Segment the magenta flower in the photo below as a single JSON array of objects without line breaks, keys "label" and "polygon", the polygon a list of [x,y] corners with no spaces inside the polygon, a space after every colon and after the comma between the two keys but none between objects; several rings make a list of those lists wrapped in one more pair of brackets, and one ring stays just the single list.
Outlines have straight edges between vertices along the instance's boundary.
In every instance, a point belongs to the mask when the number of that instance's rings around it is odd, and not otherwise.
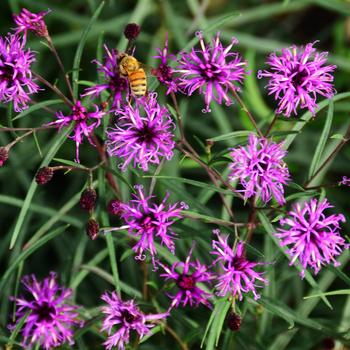
[{"label": "magenta flower", "polygon": [[282,49],[282,55],[277,57],[276,53],[272,53],[268,58],[267,63],[270,67],[271,71],[266,70],[258,72],[258,78],[266,77],[270,78],[268,85],[269,94],[273,95],[278,102],[278,107],[276,113],[285,115],[287,118],[293,113],[297,116],[297,108],[300,107],[301,109],[308,108],[314,117],[317,106],[316,102],[318,94],[330,99],[336,92],[333,86],[333,73],[336,68],[336,65],[326,65],[327,52],[318,53],[313,46],[316,43],[309,43],[304,47],[298,48],[294,45],[289,49]]},{"label": "magenta flower", "polygon": [[19,112],[28,107],[27,105],[30,100],[29,94],[38,93],[39,87],[32,79],[31,65],[35,60],[34,54],[29,50],[24,50],[25,41],[17,36],[9,34],[4,38],[0,37],[0,101],[5,102],[3,103],[13,102],[15,111]]},{"label": "magenta flower", "polygon": [[190,262],[193,248],[189,252],[185,262],[175,262],[171,267],[158,263],[164,269],[165,273],[159,275],[167,280],[172,280],[176,283],[177,291],[176,295],[167,294],[172,300],[170,308],[177,307],[181,304],[185,307],[188,303],[191,306],[199,306],[200,303],[210,307],[210,303],[208,300],[212,295],[204,290],[202,286],[198,285],[199,284],[207,285],[209,288],[209,281],[213,278],[212,274],[208,271],[208,267],[197,260],[194,262]]},{"label": "magenta flower", "polygon": [[350,188],[350,178],[346,176],[343,176],[341,181],[339,183],[339,187],[340,185],[349,186]]},{"label": "magenta flower", "polygon": [[138,335],[141,338],[148,333],[151,328],[154,327],[154,322],[164,319],[168,316],[168,313],[153,314],[145,315],[137,306],[133,300],[126,301],[122,301],[118,295],[113,291],[110,295],[106,292],[102,295],[101,299],[105,301],[107,305],[102,307],[102,313],[106,315],[103,320],[101,331],[107,331],[108,337],[107,341],[103,343],[106,349],[109,350],[116,346],[120,350],[124,350],[127,343],[129,343],[130,335],[131,331],[135,331]]},{"label": "magenta flower", "polygon": [[205,45],[202,33],[198,31],[197,35],[200,43],[200,49],[192,49],[190,53],[182,52],[176,72],[180,74],[180,86],[190,95],[197,90],[201,94],[205,95],[205,108],[202,112],[210,112],[210,103],[213,100],[220,104],[224,101],[228,105],[232,104],[232,99],[227,95],[230,89],[240,90],[236,83],[242,84],[244,77],[247,73],[246,68],[246,62],[242,60],[241,56],[235,52],[230,52],[232,46],[238,43],[237,39],[232,38],[230,45],[225,48],[220,40],[220,33],[217,34],[211,45]]},{"label": "magenta flower", "polygon": [[177,92],[179,89],[178,83],[179,84],[178,78],[174,74],[174,69],[168,65],[168,59],[170,58],[175,59],[176,57],[168,54],[168,35],[166,35],[165,43],[163,49],[157,48],[158,54],[160,54],[152,58],[160,59],[160,63],[157,69],[153,69],[152,72],[153,75],[156,76],[159,82],[167,87],[166,95],[172,92]]},{"label": "magenta flower", "polygon": [[115,110],[118,118],[115,128],[110,128],[107,132],[108,141],[106,143],[108,152],[110,156],[116,156],[124,159],[124,163],[121,166],[121,170],[126,170],[128,164],[132,162],[134,167],[139,166],[144,171],[148,171],[149,164],[160,164],[161,158],[165,157],[168,161],[172,158],[175,145],[174,138],[172,131],[175,127],[167,109],[158,105],[155,94],[151,94],[146,98],[140,98],[135,101],[135,107],[130,105],[125,105],[120,109]]},{"label": "magenta flower", "polygon": [[146,257],[144,252],[149,251],[155,268],[155,256],[157,252],[154,241],[158,238],[161,244],[166,246],[173,255],[175,251],[175,244],[174,242],[175,234],[171,227],[176,218],[182,218],[180,211],[188,207],[182,202],[178,207],[178,203],[166,206],[166,202],[170,193],[167,193],[160,205],[153,203],[148,203],[153,196],[145,197],[142,185],[135,186],[138,194],[133,194],[134,199],[131,200],[129,204],[121,203],[121,217],[126,223],[129,234],[139,240],[133,248],[137,255],[136,260],[144,260]]},{"label": "magenta flower", "polygon": [[73,331],[73,326],[77,325],[83,327],[83,322],[78,320],[78,314],[76,311],[77,307],[72,305],[69,301],[72,291],[58,285],[56,279],[56,274],[51,271],[50,276],[39,282],[34,275],[26,276],[21,280],[30,296],[26,298],[21,297],[17,298],[11,298],[17,303],[16,324],[9,327],[12,331],[25,315],[26,316],[30,313],[24,322],[22,330],[23,340],[22,347],[31,349],[34,344],[40,344],[41,347],[47,350],[56,347],[60,346],[66,342],[70,345],[74,344]]},{"label": "magenta flower", "polygon": [[226,237],[221,236],[219,230],[214,230],[213,233],[217,235],[218,240],[213,240],[212,245],[213,251],[210,253],[217,256],[213,264],[214,265],[218,264],[221,271],[217,275],[218,283],[216,286],[219,296],[226,296],[228,292],[234,296],[238,296],[240,300],[244,299],[242,293],[247,293],[252,292],[256,301],[261,296],[257,293],[256,288],[261,288],[269,282],[262,277],[263,273],[255,271],[256,266],[263,264],[250,261],[245,257],[244,250],[244,243],[239,241],[235,248],[231,248],[228,244],[228,236]]},{"label": "magenta flower", "polygon": [[99,96],[105,91],[109,93],[111,97],[112,101],[112,108],[120,108],[124,101],[123,94],[128,94],[129,88],[128,82],[125,78],[120,75],[118,59],[118,51],[115,49],[109,50],[107,46],[104,46],[106,53],[104,64],[100,63],[97,59],[92,61],[98,66],[97,70],[103,73],[106,83],[98,84],[92,87],[87,88],[82,96],[90,96],[94,97]]},{"label": "magenta flower", "polygon": [[324,213],[325,210],[333,207],[326,199],[319,201],[314,198],[309,201],[302,204],[296,203],[286,218],[280,220],[280,225],[290,226],[285,229],[278,228],[278,233],[274,234],[280,239],[280,246],[289,246],[287,252],[291,257],[290,265],[294,264],[298,259],[302,268],[301,276],[303,278],[307,267],[311,267],[316,275],[320,271],[321,267],[333,263],[335,267],[341,264],[334,259],[341,253],[343,249],[350,247],[340,235],[340,222],[345,222],[345,217],[341,214],[335,214],[328,216]]},{"label": "magenta flower", "polygon": [[267,139],[259,138],[253,133],[249,135],[248,145],[245,147],[234,148],[230,154],[233,160],[229,167],[231,171],[228,178],[233,181],[239,179],[240,183],[243,187],[244,198],[247,199],[255,195],[261,198],[263,202],[267,203],[274,197],[281,206],[285,203],[283,184],[284,186],[290,179],[288,168],[283,160],[287,152],[282,149],[282,143],[278,144],[268,141]]},{"label": "magenta flower", "polygon": [[48,35],[47,27],[43,18],[51,11],[49,10],[40,12],[36,14],[31,12],[25,8],[17,15],[13,14],[14,21],[17,26],[15,29],[15,34],[25,33],[24,34],[25,37],[28,31],[31,31],[40,37],[44,37]]},{"label": "magenta flower", "polygon": [[101,122],[101,118],[106,114],[104,112],[99,110],[97,105],[95,105],[95,112],[87,112],[86,108],[82,106],[81,101],[77,101],[75,105],[72,107],[71,114],[65,115],[60,111],[56,113],[57,120],[48,124],[49,125],[58,125],[60,129],[65,126],[70,126],[72,123],[74,126],[73,135],[69,137],[76,141],[76,157],[75,161],[78,163],[80,162],[79,157],[79,146],[83,141],[84,135],[90,143],[90,144],[94,145],[93,141],[91,140],[91,136],[95,128],[99,126]]}]

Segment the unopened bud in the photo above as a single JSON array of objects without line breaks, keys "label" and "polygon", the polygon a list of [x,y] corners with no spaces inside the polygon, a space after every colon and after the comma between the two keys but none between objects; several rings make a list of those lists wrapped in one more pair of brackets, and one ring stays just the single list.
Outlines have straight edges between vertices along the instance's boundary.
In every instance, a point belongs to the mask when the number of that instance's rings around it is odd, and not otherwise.
[{"label": "unopened bud", "polygon": [[35,180],[39,185],[43,185],[49,182],[52,178],[54,174],[54,171],[49,167],[43,167],[38,170],[36,175]]},{"label": "unopened bud", "polygon": [[92,188],[86,188],[82,193],[80,199],[80,205],[81,209],[88,211],[91,211],[94,207],[96,203],[97,195],[96,191]]},{"label": "unopened bud", "polygon": [[7,161],[9,155],[8,150],[6,147],[0,147],[0,167],[4,165],[3,164]]},{"label": "unopened bud", "polygon": [[128,24],[127,24],[124,30],[124,34],[125,36],[128,40],[132,40],[137,39],[135,38],[139,35],[141,28],[141,27],[135,23],[130,23]]},{"label": "unopened bud", "polygon": [[99,232],[99,226],[98,222],[94,219],[89,219],[86,225],[86,232],[89,237],[91,240],[95,240],[98,236]]},{"label": "unopened bud", "polygon": [[227,324],[228,328],[232,330],[232,331],[236,331],[240,329],[241,324],[242,320],[240,316],[232,311],[228,314],[227,319]]},{"label": "unopened bud", "polygon": [[108,208],[107,206],[108,212],[112,215],[116,215],[116,216],[120,215],[123,211],[122,208],[122,204],[119,200],[113,199],[114,200],[110,200],[109,204],[108,202]]}]

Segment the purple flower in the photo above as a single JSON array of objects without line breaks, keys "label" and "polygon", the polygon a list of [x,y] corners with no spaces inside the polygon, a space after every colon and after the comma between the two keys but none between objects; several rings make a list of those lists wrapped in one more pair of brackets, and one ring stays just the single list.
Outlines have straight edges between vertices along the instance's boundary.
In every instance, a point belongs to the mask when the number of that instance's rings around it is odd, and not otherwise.
[{"label": "purple flower", "polygon": [[167,280],[172,280],[175,282],[177,289],[177,293],[174,295],[167,294],[172,300],[170,308],[177,307],[181,304],[185,307],[188,303],[191,306],[199,306],[200,303],[210,307],[210,303],[208,300],[212,295],[201,288],[203,287],[197,284],[201,283],[208,286],[208,284],[212,278],[212,274],[208,271],[208,267],[197,260],[194,262],[190,262],[193,248],[189,252],[185,262],[175,262],[171,267],[158,263],[164,269],[165,273],[159,275]]},{"label": "purple flower", "polygon": [[159,82],[167,87],[166,95],[172,92],[177,92],[179,89],[178,83],[179,84],[178,78],[174,74],[173,68],[168,65],[168,58],[176,58],[172,55],[168,55],[168,35],[166,35],[165,43],[163,49],[157,48],[158,54],[160,54],[152,58],[160,59],[160,63],[157,69],[153,69],[152,72],[153,75],[156,76]]},{"label": "purple flower", "polygon": [[83,140],[84,136],[87,138],[91,145],[95,145],[91,139],[91,135],[95,129],[100,125],[101,119],[105,114],[104,112],[99,110],[97,105],[95,105],[95,112],[87,112],[86,108],[82,106],[81,101],[77,101],[75,105],[72,107],[71,114],[65,116],[61,110],[56,113],[57,120],[48,124],[49,125],[58,125],[60,129],[65,126],[70,126],[72,123],[74,126],[73,135],[69,137],[76,141],[76,157],[75,161],[79,163],[79,147]]},{"label": "purple flower", "polygon": [[341,181],[339,182],[339,186],[342,185],[346,186],[350,186],[350,178],[346,176],[343,176]]},{"label": "purple flower", "polygon": [[8,34],[5,38],[0,37],[0,101],[7,103],[12,101],[14,105],[14,111],[19,112],[28,107],[27,105],[30,100],[29,94],[38,93],[39,89],[37,84],[33,82],[32,73],[30,69],[31,65],[35,60],[34,54],[29,50],[24,50],[25,40],[15,35]]},{"label": "purple flower", "polygon": [[276,53],[271,53],[266,63],[270,66],[271,71],[266,70],[258,72],[258,78],[266,77],[270,78],[268,85],[269,94],[273,94],[278,103],[277,114],[283,114],[288,118],[293,113],[297,116],[297,108],[308,108],[312,115],[315,115],[317,93],[331,99],[336,92],[333,86],[333,73],[336,68],[336,65],[326,65],[327,52],[318,53],[313,46],[316,43],[309,43],[304,47],[298,48],[294,45],[288,49],[282,49],[282,55],[277,57]]},{"label": "purple flower", "polygon": [[138,239],[139,239],[133,249],[137,254],[136,259],[143,260],[146,258],[144,252],[149,251],[151,255],[154,268],[155,266],[155,256],[157,253],[156,248],[154,243],[157,238],[160,240],[161,245],[165,245],[173,254],[175,250],[175,245],[174,240],[175,234],[171,227],[176,218],[182,218],[180,211],[188,207],[183,203],[170,205],[166,206],[165,202],[167,201],[169,194],[167,193],[160,205],[153,203],[148,203],[153,196],[145,197],[142,185],[135,186],[138,193],[133,195],[134,199],[131,200],[129,204],[121,203],[121,217],[126,222],[129,234]]},{"label": "purple flower", "polygon": [[293,265],[298,258],[302,268],[301,276],[304,277],[305,271],[308,266],[312,268],[316,275],[320,270],[322,265],[324,266],[333,262],[334,266],[338,266],[341,264],[334,259],[341,253],[344,248],[350,247],[340,235],[340,222],[345,222],[345,217],[341,214],[335,214],[328,216],[324,213],[325,210],[334,207],[325,199],[319,201],[313,198],[309,201],[302,204],[296,203],[286,218],[280,220],[280,224],[289,226],[285,229],[278,228],[278,233],[274,234],[280,239],[280,246],[288,246],[287,252],[291,258],[290,265]]},{"label": "purple flower", "polygon": [[247,147],[241,146],[232,150],[230,154],[233,160],[229,167],[231,171],[229,177],[232,181],[239,179],[241,184],[244,188],[244,198],[247,199],[255,195],[261,197],[262,201],[266,203],[274,197],[281,206],[285,203],[283,184],[284,186],[290,179],[288,168],[283,160],[287,152],[282,149],[282,143],[278,144],[268,141],[267,139],[259,138],[254,134],[250,134]]},{"label": "purple flower", "polygon": [[44,20],[44,16],[50,12],[50,10],[40,12],[36,14],[31,12],[25,8],[17,15],[13,14],[14,23],[18,26],[15,28],[15,34],[25,33],[24,34],[26,37],[27,31],[31,31],[40,37],[44,37],[48,35],[47,27]]},{"label": "purple flower", "polygon": [[39,282],[34,275],[26,276],[21,280],[30,296],[26,298],[13,298],[17,305],[16,320],[16,324],[8,327],[12,330],[20,322],[22,318],[28,316],[25,321],[22,329],[23,339],[23,348],[31,348],[34,344],[38,344],[46,350],[62,345],[64,343],[74,344],[73,332],[72,328],[75,325],[83,326],[83,322],[78,320],[78,314],[76,311],[77,307],[70,304],[68,299],[72,296],[72,291],[58,285],[56,279],[56,274],[51,271],[50,276]]},{"label": "purple flower", "polygon": [[[244,242],[238,242],[235,248],[231,248],[228,244],[228,236],[226,237],[221,236],[219,230],[214,230],[213,233],[217,235],[218,240],[213,240],[212,245],[213,251],[210,253],[217,256],[213,264],[214,265],[218,264],[221,271],[217,276],[218,282],[219,282],[216,286],[219,296],[226,296],[228,292],[234,296],[238,296],[241,301],[243,298],[242,293],[252,292],[255,300],[260,298],[259,294],[257,293],[256,288],[261,288],[269,282],[262,277],[262,273],[255,271],[255,267],[262,264],[250,261],[245,257],[244,250]],[[256,283],[260,281],[260,285]]]},{"label": "purple flower", "polygon": [[120,75],[118,59],[118,51],[114,49],[109,50],[107,46],[104,46],[106,53],[104,65],[97,60],[92,61],[98,66],[97,70],[103,73],[106,82],[102,84],[98,84],[92,87],[85,89],[85,93],[81,96],[99,96],[105,91],[109,92],[112,100],[112,108],[120,108],[124,101],[123,97],[123,93],[128,93],[129,89],[128,81]]},{"label": "purple flower", "polygon": [[103,320],[101,331],[107,331],[108,335],[107,341],[103,344],[107,350],[111,350],[114,346],[121,350],[125,349],[125,345],[129,343],[130,335],[130,331],[135,331],[141,339],[155,325],[152,322],[158,321],[164,319],[168,316],[168,313],[153,314],[145,315],[137,306],[133,300],[126,301],[122,301],[118,295],[113,291],[110,295],[106,292],[102,295],[101,299],[105,301],[107,305],[102,307],[102,312],[105,316]]},{"label": "purple flower", "polygon": [[238,43],[237,39],[232,38],[230,45],[225,48],[220,41],[220,33],[217,34],[211,45],[205,45],[202,33],[198,31],[197,35],[200,43],[200,49],[192,49],[190,53],[182,52],[176,72],[180,74],[180,86],[190,95],[197,90],[201,94],[205,95],[205,108],[202,112],[210,112],[210,103],[213,100],[220,104],[225,101],[227,106],[233,103],[228,94],[230,89],[240,90],[234,83],[242,83],[245,75],[247,74],[246,69],[246,62],[242,60],[241,56],[235,52],[230,52],[232,46]]},{"label": "purple flower", "polygon": [[106,142],[109,156],[117,156],[124,159],[124,163],[121,166],[121,170],[125,170],[129,163],[133,162],[133,167],[139,166],[144,171],[148,171],[149,164],[159,164],[163,156],[168,160],[172,158],[175,145],[174,138],[172,131],[175,127],[167,109],[158,105],[155,94],[151,94],[146,98],[140,98],[135,101],[135,107],[130,105],[125,105],[121,108],[116,110],[116,114],[118,118],[115,128],[111,128],[107,131],[108,141]]}]

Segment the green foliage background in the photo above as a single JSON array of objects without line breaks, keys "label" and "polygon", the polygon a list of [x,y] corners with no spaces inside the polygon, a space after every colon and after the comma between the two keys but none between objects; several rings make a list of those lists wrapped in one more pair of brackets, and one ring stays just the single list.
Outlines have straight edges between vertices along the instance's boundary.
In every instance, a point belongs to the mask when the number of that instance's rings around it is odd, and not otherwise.
[{"label": "green foliage background", "polygon": [[[244,85],[242,97],[262,128],[266,128],[272,117],[275,102],[265,94],[264,81],[256,80],[256,71],[263,68],[267,53],[295,43],[300,45],[319,40],[316,47],[320,50],[329,52],[329,61],[337,65],[335,84],[338,94],[335,99],[333,119],[319,165],[339,143],[339,138],[331,136],[344,133],[349,124],[350,98],[350,2],[337,0],[296,0],[284,1],[232,0],[174,1],[168,0],[106,1],[94,24],[89,21],[100,5],[99,0],[46,1],[24,0],[4,0],[0,3],[1,35],[5,35],[13,25],[11,14],[25,7],[34,12],[49,8],[53,11],[45,18],[53,40],[68,71],[80,79],[76,84],[81,93],[86,85],[98,78],[92,59],[102,56],[102,42],[124,51],[127,42],[122,35],[124,26],[131,21],[141,25],[142,31],[137,41],[136,54],[139,60],[150,66],[154,65],[155,48],[163,46],[166,31],[169,33],[170,50],[175,53],[192,45],[195,31],[203,29],[207,40],[218,30],[227,41],[234,35],[239,41],[239,50],[248,61],[251,74]],[[13,308],[7,297],[17,293],[19,279],[23,274],[34,273],[42,278],[53,270],[58,272],[62,283],[74,289],[76,302],[87,307],[83,315],[93,321],[77,335],[75,349],[100,349],[103,338],[98,330],[100,296],[103,291],[112,289],[120,277],[125,298],[135,297],[145,310],[165,309],[169,302],[163,295],[164,283],[148,268],[150,300],[142,301],[143,272],[133,258],[125,233],[102,237],[96,241],[89,241],[83,229],[88,218],[78,207],[79,195],[86,185],[87,179],[83,173],[57,173],[48,185],[38,188],[33,180],[38,167],[48,164],[61,164],[59,159],[74,160],[74,143],[61,134],[46,130],[14,147],[5,166],[0,169],[0,272],[2,276],[0,283],[0,342],[9,343],[7,327]],[[300,281],[296,267],[289,267],[287,259],[272,238],[273,228],[264,213],[260,212],[258,225],[249,251],[254,259],[273,262],[265,267],[271,284],[262,291],[263,297],[258,303],[249,298],[237,305],[243,316],[241,331],[233,333],[222,323],[228,304],[220,300],[212,311],[203,307],[174,311],[168,323],[191,349],[199,349],[209,319],[208,332],[202,348],[213,349],[219,333],[218,349],[260,349],[279,350],[321,349],[324,338],[337,339],[346,345],[349,341],[350,307],[348,267],[349,253],[342,254],[340,269],[326,268],[317,276]],[[251,130],[251,123],[239,108],[213,105],[211,114],[202,114],[203,102],[201,97],[180,98],[180,107],[185,120],[187,137],[204,158],[212,156],[212,164],[225,174],[226,163],[219,157],[246,138],[236,134],[214,143],[211,155],[205,155],[205,140],[240,130]],[[185,201],[193,212],[205,216],[229,220],[217,194],[208,185],[207,176],[196,164],[176,153],[172,161],[166,163],[160,175],[168,177],[157,179],[156,193],[160,196],[170,188],[172,201]],[[312,160],[326,120],[329,102],[325,101],[315,120],[298,124],[295,120],[277,121],[275,139],[292,141],[287,160],[294,182],[301,185],[307,181]],[[176,225],[176,231],[182,239],[177,241],[177,256],[184,259],[193,240],[197,242],[197,257],[207,263],[212,229],[218,227],[207,220],[188,220]],[[52,114],[40,109],[18,118],[3,104],[0,108],[0,123],[4,126],[28,127],[39,126],[53,119]],[[313,185],[338,183],[342,175],[350,175],[350,149],[346,145],[333,162],[314,180]],[[27,45],[37,52],[36,70],[53,83],[60,74],[48,49],[38,38],[31,35]],[[121,222],[106,215],[106,203],[114,196],[105,184],[102,168],[94,178],[99,195],[96,216],[102,226],[117,226]],[[350,218],[348,210],[350,188],[327,188],[327,197],[335,206],[334,211],[344,213],[347,220],[343,233],[348,234]],[[158,333],[138,347],[141,349],[178,349],[177,345],[169,334],[158,329]],[[121,175],[128,184],[143,183],[147,186],[151,180],[134,170],[118,176],[124,201],[130,199],[130,187],[119,179]],[[96,150],[86,143],[81,148],[81,163],[92,167],[99,162]],[[239,200],[227,195],[240,221],[246,221],[249,213]],[[344,295],[305,299],[305,296],[345,289]],[[165,92],[151,76],[150,87],[156,87],[160,100],[166,103]],[[5,145],[15,137],[14,133],[0,132],[0,144]],[[45,89],[36,98],[41,101],[57,98]],[[77,48],[83,49],[80,63],[73,69]],[[197,186],[169,177],[182,177],[200,182]],[[170,263],[176,259],[163,249],[162,257]],[[325,195],[321,192],[298,193],[297,199],[306,195]],[[296,127],[301,129],[298,135],[287,132]],[[88,28],[86,44],[82,39],[82,33]],[[288,195],[296,192],[295,187],[286,189]],[[64,89],[61,75],[56,84]],[[234,233],[231,228],[221,227],[222,231]],[[59,102],[51,108],[65,108]],[[12,239],[13,248],[8,250]],[[115,271],[118,264],[119,277]],[[302,118],[311,118],[306,114]]]}]

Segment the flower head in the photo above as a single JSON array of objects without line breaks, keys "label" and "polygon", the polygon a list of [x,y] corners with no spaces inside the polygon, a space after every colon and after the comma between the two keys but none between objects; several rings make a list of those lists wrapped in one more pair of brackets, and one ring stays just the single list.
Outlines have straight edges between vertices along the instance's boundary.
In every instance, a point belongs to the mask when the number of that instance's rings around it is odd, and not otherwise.
[{"label": "flower head", "polygon": [[9,151],[8,147],[0,147],[0,166],[1,168],[8,159],[9,157]]},{"label": "flower head", "polygon": [[166,206],[165,202],[167,201],[169,194],[167,193],[160,205],[153,203],[149,203],[152,196],[145,197],[142,186],[139,185],[135,187],[138,193],[133,195],[134,197],[129,204],[121,203],[121,218],[127,223],[129,233],[136,238],[139,239],[133,249],[137,254],[136,259],[140,260],[144,260],[146,257],[144,252],[148,250],[151,255],[153,264],[155,268],[155,257],[156,253],[155,240],[159,239],[161,244],[166,246],[173,254],[175,250],[175,245],[174,240],[175,234],[171,227],[171,226],[176,218],[182,218],[180,211],[188,207],[182,202],[179,207],[177,203]]},{"label": "flower head", "polygon": [[121,350],[125,350],[125,345],[129,343],[130,335],[131,331],[135,331],[138,335],[141,338],[148,333],[151,328],[154,327],[154,322],[167,318],[168,313],[153,314],[145,315],[137,306],[133,300],[123,301],[120,298],[114,291],[109,295],[106,291],[101,298],[108,304],[102,307],[102,313],[106,315],[103,320],[101,331],[107,331],[108,338],[104,345],[107,350],[111,350],[114,346]]},{"label": "flower head", "polygon": [[[262,277],[262,273],[255,271],[256,266],[260,265],[261,263],[252,262],[247,259],[244,253],[244,243],[239,241],[235,248],[231,248],[228,244],[228,237],[221,236],[219,230],[212,231],[217,235],[217,240],[212,240],[212,245],[213,251],[210,253],[217,256],[213,264],[219,263],[219,265],[221,272],[217,274],[218,283],[216,286],[219,296],[226,296],[227,292],[234,296],[238,296],[240,300],[244,299],[242,293],[247,293],[251,291],[254,295],[254,299],[259,299],[260,297],[255,288],[262,288],[264,284],[268,284],[268,281]],[[260,285],[256,283],[260,281]]]},{"label": "flower head", "polygon": [[129,89],[128,81],[124,77],[120,75],[118,59],[118,51],[114,49],[109,50],[107,46],[104,46],[106,53],[105,59],[104,63],[101,63],[97,60],[92,61],[98,66],[97,70],[103,73],[106,83],[98,84],[92,87],[87,88],[82,96],[100,96],[104,91],[108,92],[111,96],[112,102],[112,109],[116,108],[120,108],[124,100],[123,94],[127,94]]},{"label": "flower head", "polygon": [[338,184],[339,186],[343,185],[345,186],[349,186],[350,188],[350,178],[346,176],[343,176],[342,179]]},{"label": "flower head", "polygon": [[36,172],[35,180],[38,185],[44,185],[51,181],[54,175],[54,170],[50,167],[46,167],[46,166],[38,169],[37,174]]},{"label": "flower head", "polygon": [[47,27],[44,20],[44,16],[50,12],[50,10],[40,12],[36,14],[31,12],[24,8],[18,15],[14,14],[13,19],[17,26],[15,29],[15,34],[19,34],[23,32],[26,37],[27,31],[31,31],[40,37],[44,37],[48,35]]},{"label": "flower head", "polygon": [[175,71],[180,74],[180,86],[190,95],[197,90],[201,94],[205,95],[205,108],[202,112],[210,112],[210,103],[213,100],[222,105],[223,99],[228,106],[232,103],[231,99],[228,95],[229,89],[240,89],[235,84],[241,84],[246,74],[246,62],[242,60],[241,56],[235,52],[230,52],[232,46],[239,42],[233,37],[229,46],[224,47],[220,40],[220,34],[218,32],[211,45],[206,45],[202,33],[198,31],[197,35],[199,39],[200,49],[192,49],[190,53],[184,52],[180,54],[179,65]]},{"label": "flower head", "polygon": [[74,125],[73,135],[69,137],[75,140],[76,146],[76,157],[75,161],[79,163],[79,147],[83,140],[84,136],[87,138],[90,144],[94,145],[91,138],[91,135],[95,129],[99,126],[101,122],[101,118],[106,114],[99,110],[97,105],[95,105],[95,112],[87,112],[86,108],[81,104],[81,101],[77,101],[75,105],[72,107],[71,114],[65,115],[60,111],[56,113],[57,120],[48,124],[49,125],[58,125],[60,129],[65,126]]},{"label": "flower head", "polygon": [[39,88],[32,78],[32,73],[30,69],[31,65],[35,60],[34,54],[29,50],[24,50],[25,40],[16,35],[9,34],[4,38],[0,37],[0,101],[5,102],[3,103],[13,102],[15,111],[19,112],[27,108],[27,105],[30,100],[29,95],[38,92]]},{"label": "flower head", "polygon": [[13,328],[30,312],[24,323],[22,330],[23,338],[23,348],[30,348],[35,344],[40,344],[41,347],[47,350],[61,345],[64,343],[74,344],[73,331],[72,329],[74,325],[82,326],[84,322],[78,321],[78,314],[76,311],[77,307],[70,304],[68,299],[71,297],[72,291],[58,285],[56,279],[56,273],[50,273],[50,276],[46,278],[42,281],[38,281],[34,275],[26,276],[21,280],[30,296],[26,297],[13,298],[17,305],[16,320],[16,325],[11,325],[9,329]]},{"label": "flower head", "polygon": [[298,259],[302,268],[301,276],[304,277],[305,271],[307,267],[311,267],[316,275],[320,271],[321,267],[333,263],[335,267],[341,264],[334,259],[341,253],[344,248],[350,247],[340,235],[340,222],[345,222],[345,217],[341,214],[335,214],[327,216],[324,211],[332,207],[326,198],[320,201],[313,199],[302,204],[296,203],[291,211],[289,212],[287,217],[280,220],[280,225],[286,225],[286,229],[278,228],[278,233],[274,234],[280,239],[280,246],[288,246],[287,252],[290,256],[291,260],[290,265],[294,264]]},{"label": "flower head", "polygon": [[290,178],[288,169],[283,159],[287,152],[282,149],[282,144],[277,144],[269,141],[263,138],[259,138],[254,134],[250,134],[247,147],[234,148],[230,154],[233,160],[229,167],[231,171],[229,177],[232,180],[239,179],[242,186],[243,186],[244,198],[247,199],[255,195],[260,196],[266,204],[273,196],[281,206],[285,203],[283,186],[288,182]]},{"label": "flower head", "polygon": [[138,24],[134,23],[130,23],[128,24],[127,24],[124,30],[124,36],[129,40],[135,40],[139,34],[141,30],[141,28]]},{"label": "flower head", "polygon": [[258,78],[266,77],[270,78],[268,85],[269,94],[273,95],[278,102],[277,114],[283,114],[288,118],[293,113],[297,116],[297,108],[308,108],[312,115],[315,115],[315,110],[317,106],[316,102],[318,94],[331,99],[335,93],[333,85],[333,73],[336,68],[336,65],[326,65],[327,52],[318,53],[313,46],[316,43],[309,43],[304,47],[298,48],[294,45],[290,48],[286,49],[282,49],[282,53],[279,57],[273,52],[268,58],[267,63],[270,67],[270,71],[266,70],[258,72]]},{"label": "flower head", "polygon": [[167,109],[161,106],[157,103],[155,95],[151,94],[148,98],[140,98],[135,101],[135,107],[130,105],[125,105],[120,109],[115,110],[118,118],[115,128],[110,128],[107,132],[108,140],[106,144],[110,156],[117,156],[124,159],[124,163],[121,165],[121,169],[125,170],[129,163],[133,163],[134,167],[139,166],[144,171],[148,171],[149,164],[159,164],[163,156],[168,160],[172,158],[175,145],[174,138],[172,131],[175,127]]},{"label": "flower head", "polygon": [[192,248],[184,262],[176,262],[170,267],[159,263],[166,273],[159,275],[167,280],[172,280],[175,282],[177,289],[177,293],[174,295],[167,294],[173,300],[170,308],[177,307],[181,304],[185,307],[188,303],[191,306],[197,306],[201,303],[207,306],[211,306],[208,300],[212,295],[201,288],[200,283],[207,285],[212,278],[212,274],[208,271],[208,267],[197,260],[195,262],[191,262]]}]

